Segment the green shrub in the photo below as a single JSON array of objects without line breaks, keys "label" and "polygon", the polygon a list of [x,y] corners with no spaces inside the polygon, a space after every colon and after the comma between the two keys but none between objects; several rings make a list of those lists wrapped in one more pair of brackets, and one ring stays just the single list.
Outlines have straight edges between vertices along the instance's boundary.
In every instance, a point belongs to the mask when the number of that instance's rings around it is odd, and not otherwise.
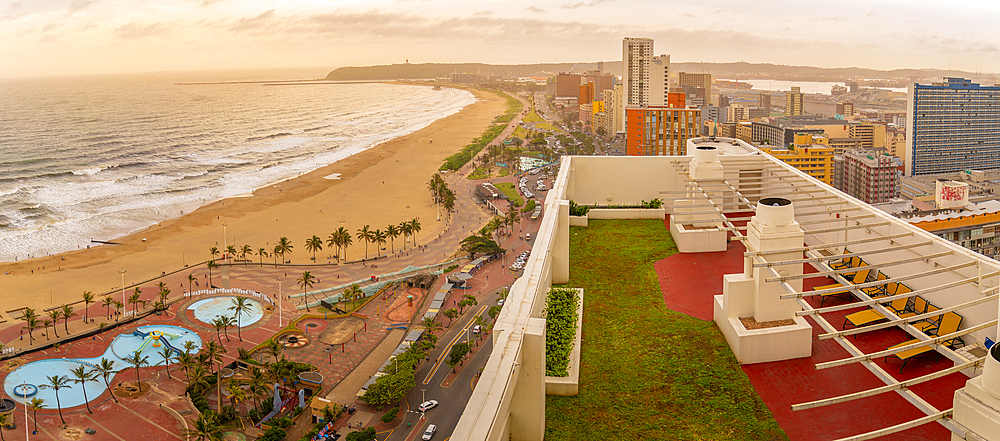
[{"label": "green shrub", "polygon": [[281,428],[275,426],[267,430],[261,437],[257,438],[260,441],[280,441],[284,439],[287,434],[285,430]]},{"label": "green shrub", "polygon": [[450,272],[458,268],[458,265],[452,265],[448,267],[443,271],[446,273]]},{"label": "green shrub", "polygon": [[569,205],[569,214],[572,216],[585,216],[591,208],[588,206],[583,206],[576,204],[574,200],[570,200]]},{"label": "green shrub", "polygon": [[577,331],[576,327],[578,315],[577,311],[579,303],[579,294],[575,289],[555,288],[549,291],[546,300],[546,306],[544,311],[546,319],[546,375],[551,376],[563,377],[568,375],[567,367],[569,362],[569,356],[572,351]]},{"label": "green shrub", "polygon": [[395,407],[386,412],[381,418],[382,423],[391,423],[396,417],[399,411],[399,407]]},{"label": "green shrub", "polygon": [[536,201],[530,198],[524,208],[520,209],[522,213],[526,213],[530,212],[534,210],[536,205]]}]

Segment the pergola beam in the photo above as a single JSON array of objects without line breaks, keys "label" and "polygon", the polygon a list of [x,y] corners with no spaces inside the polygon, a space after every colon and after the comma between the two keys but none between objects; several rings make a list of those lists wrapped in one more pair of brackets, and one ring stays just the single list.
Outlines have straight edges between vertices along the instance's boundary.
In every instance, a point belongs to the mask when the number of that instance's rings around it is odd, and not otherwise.
[{"label": "pergola beam", "polygon": [[949,334],[931,338],[908,345],[876,352],[834,361],[816,364],[815,367],[818,370],[841,366],[863,361],[868,361],[874,358],[884,357],[938,343],[949,340],[984,329],[995,326],[999,320],[994,319],[985,323]]},{"label": "pergola beam", "polygon": [[933,244],[933,241],[926,241],[913,244],[903,244],[892,247],[878,249],[870,251],[850,253],[835,256],[808,258],[774,262],[769,262],[765,260],[764,263],[755,263],[753,267],[766,267],[787,265],[792,264],[813,263],[837,259],[835,258],[856,257],[860,257],[883,253],[903,250],[911,248],[926,246]]}]

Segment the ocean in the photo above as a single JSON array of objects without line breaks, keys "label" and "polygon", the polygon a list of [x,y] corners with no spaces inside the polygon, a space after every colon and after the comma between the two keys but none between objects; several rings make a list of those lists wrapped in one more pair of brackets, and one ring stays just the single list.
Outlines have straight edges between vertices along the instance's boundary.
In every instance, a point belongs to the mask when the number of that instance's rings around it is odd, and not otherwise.
[{"label": "ocean", "polygon": [[0,80],[0,261],[12,261],[83,248],[95,240],[110,240],[186,213],[223,198],[245,195],[260,187],[314,170],[393,138],[414,132],[476,101],[470,92],[455,89],[369,83],[308,85],[267,85],[259,83],[177,84],[195,82],[306,79],[323,77],[321,72],[273,71],[269,72],[218,72]]}]

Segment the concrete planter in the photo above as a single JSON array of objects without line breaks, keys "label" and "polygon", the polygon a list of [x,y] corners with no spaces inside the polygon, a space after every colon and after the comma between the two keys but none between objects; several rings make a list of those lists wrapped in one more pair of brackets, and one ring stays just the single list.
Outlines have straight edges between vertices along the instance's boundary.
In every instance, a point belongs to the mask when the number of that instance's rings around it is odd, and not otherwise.
[{"label": "concrete planter", "polygon": [[584,289],[577,288],[576,290],[579,294],[579,300],[577,314],[578,315],[573,349],[571,350],[569,363],[567,368],[568,376],[562,377],[545,376],[545,395],[578,396],[579,384],[580,358],[582,333],[583,305]]}]

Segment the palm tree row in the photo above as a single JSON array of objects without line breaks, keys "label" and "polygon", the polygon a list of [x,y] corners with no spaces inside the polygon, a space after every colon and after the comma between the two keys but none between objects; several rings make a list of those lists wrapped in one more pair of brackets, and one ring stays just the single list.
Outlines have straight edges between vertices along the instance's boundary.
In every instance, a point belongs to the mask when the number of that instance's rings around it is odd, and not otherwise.
[{"label": "palm tree row", "polygon": [[49,339],[47,332],[49,326],[52,326],[55,337],[59,338],[57,327],[59,318],[64,320],[64,328],[67,335],[69,334],[68,325],[68,320],[77,314],[71,305],[64,305],[60,308],[56,308],[46,311],[46,315],[50,318],[40,320],[38,314],[31,308],[25,308],[20,319],[25,322],[24,329],[29,330],[29,345],[33,345],[33,331],[39,327],[45,327],[47,341]]},{"label": "palm tree row", "polygon": [[440,174],[435,173],[432,177],[428,184],[428,188],[431,193],[433,201],[438,207],[445,208],[447,214],[450,214],[454,209],[454,205],[457,197],[454,191],[450,189]]}]

